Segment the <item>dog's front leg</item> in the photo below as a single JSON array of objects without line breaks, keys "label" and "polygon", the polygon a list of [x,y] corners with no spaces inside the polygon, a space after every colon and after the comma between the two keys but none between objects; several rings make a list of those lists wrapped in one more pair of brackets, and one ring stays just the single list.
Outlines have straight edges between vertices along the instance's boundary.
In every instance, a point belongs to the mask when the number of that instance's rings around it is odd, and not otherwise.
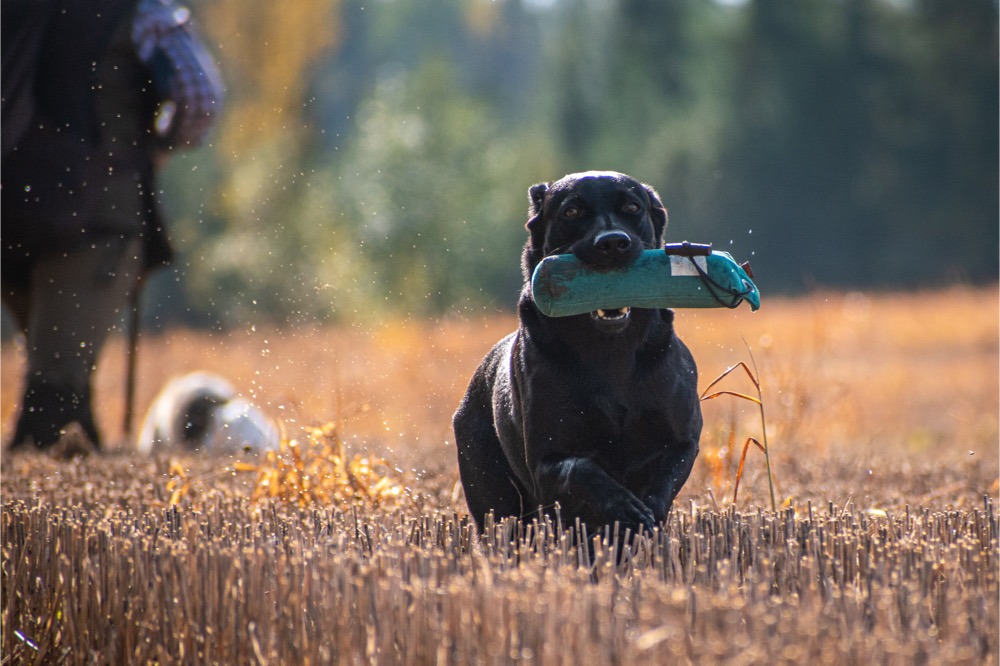
[{"label": "dog's front leg", "polygon": [[592,529],[619,522],[622,530],[629,528],[636,534],[641,528],[651,531],[655,524],[655,512],[634,494],[607,474],[597,463],[586,457],[569,456],[557,458],[551,457],[540,460],[535,467],[536,492],[545,507],[558,503],[569,517],[578,517]]},{"label": "dog's front leg", "polygon": [[641,490],[640,495],[643,501],[652,511],[656,523],[661,523],[666,520],[674,499],[690,475],[699,449],[697,440],[672,445],[646,467],[651,477],[649,483]]}]

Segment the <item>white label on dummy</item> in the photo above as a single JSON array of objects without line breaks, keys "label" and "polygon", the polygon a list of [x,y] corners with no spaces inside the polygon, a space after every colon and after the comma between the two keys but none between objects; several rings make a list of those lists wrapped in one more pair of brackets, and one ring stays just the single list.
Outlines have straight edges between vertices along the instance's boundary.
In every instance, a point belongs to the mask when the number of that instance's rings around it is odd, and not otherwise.
[{"label": "white label on dummy", "polygon": [[[671,277],[690,276],[699,276],[699,272],[692,263],[691,258],[674,255],[670,255]],[[707,273],[707,257],[703,256],[697,256],[692,258],[701,269]]]}]

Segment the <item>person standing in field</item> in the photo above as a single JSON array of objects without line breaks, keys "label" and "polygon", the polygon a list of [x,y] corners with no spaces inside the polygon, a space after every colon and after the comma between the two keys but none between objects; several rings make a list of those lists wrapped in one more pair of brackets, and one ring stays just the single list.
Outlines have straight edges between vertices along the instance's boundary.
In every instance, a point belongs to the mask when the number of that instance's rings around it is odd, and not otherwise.
[{"label": "person standing in field", "polygon": [[47,448],[58,442],[70,424],[77,423],[96,449],[102,444],[92,411],[91,379],[97,358],[110,331],[118,324],[142,275],[170,261],[171,249],[157,201],[154,172],[169,150],[197,144],[203,139],[221,107],[221,85],[217,70],[190,31],[188,10],[167,0],[3,0],[2,49],[2,156],[0,194],[2,299],[26,338],[27,364],[22,400],[10,446]]}]

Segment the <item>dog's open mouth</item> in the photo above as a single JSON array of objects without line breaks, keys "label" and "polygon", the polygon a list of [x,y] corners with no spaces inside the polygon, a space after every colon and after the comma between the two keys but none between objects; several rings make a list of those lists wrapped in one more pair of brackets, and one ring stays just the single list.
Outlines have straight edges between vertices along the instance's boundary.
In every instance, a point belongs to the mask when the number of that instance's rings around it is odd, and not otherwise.
[{"label": "dog's open mouth", "polygon": [[616,310],[607,310],[599,309],[591,313],[591,316],[596,319],[611,321],[615,321],[628,318],[630,314],[630,307],[624,307]]},{"label": "dog's open mouth", "polygon": [[602,328],[618,329],[624,327],[629,321],[631,311],[629,307],[622,307],[622,308],[610,310],[599,309],[591,312],[591,317],[594,322]]}]

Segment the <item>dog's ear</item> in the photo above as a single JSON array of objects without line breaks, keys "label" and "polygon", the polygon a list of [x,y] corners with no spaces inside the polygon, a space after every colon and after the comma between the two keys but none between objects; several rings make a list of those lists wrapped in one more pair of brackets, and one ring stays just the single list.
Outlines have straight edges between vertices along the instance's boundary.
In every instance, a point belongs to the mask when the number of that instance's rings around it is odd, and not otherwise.
[{"label": "dog's ear", "polygon": [[530,243],[533,249],[540,252],[545,242],[545,231],[544,226],[540,223],[543,213],[545,197],[549,189],[549,183],[538,183],[529,188],[528,194],[529,200],[529,208],[528,212],[529,218],[525,226],[530,235]]},{"label": "dog's ear", "polygon": [[663,236],[668,223],[668,214],[656,191],[651,186],[643,184],[643,186],[650,200],[650,216],[653,224],[657,247],[663,244]]},{"label": "dog's ear", "polygon": [[526,228],[531,231],[534,224],[542,214],[543,209],[544,199],[549,187],[549,183],[539,183],[530,187],[528,192],[529,204],[528,216],[529,218],[526,224]]},{"label": "dog's ear", "polygon": [[530,279],[535,266],[540,262],[543,256],[543,248],[545,240],[545,226],[540,222],[543,212],[545,196],[549,188],[548,183],[539,183],[529,188],[528,194],[529,202],[528,214],[529,218],[525,226],[529,233],[529,239],[525,244],[522,256],[522,273],[526,282]]}]

